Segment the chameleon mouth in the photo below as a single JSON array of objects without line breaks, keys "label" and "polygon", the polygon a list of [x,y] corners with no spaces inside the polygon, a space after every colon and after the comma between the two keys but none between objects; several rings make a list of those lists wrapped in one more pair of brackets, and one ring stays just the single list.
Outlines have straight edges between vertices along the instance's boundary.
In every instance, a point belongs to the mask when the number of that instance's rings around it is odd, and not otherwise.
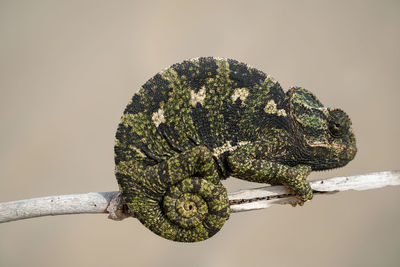
[{"label": "chameleon mouth", "polygon": [[344,151],[342,153],[340,158],[344,160],[348,160],[349,161],[353,160],[357,152],[357,150],[356,146],[352,146],[350,147]]},{"label": "chameleon mouth", "polygon": [[336,160],[325,162],[314,163],[312,167],[312,170],[317,171],[327,170],[331,169],[335,169],[343,167],[347,165],[355,156],[357,150],[356,149],[351,152],[347,151],[343,152],[345,155],[346,156],[340,157]]},{"label": "chameleon mouth", "polygon": [[353,160],[357,152],[357,149],[354,143],[354,145],[338,151],[332,153],[334,154],[326,154],[321,151],[322,154],[319,153],[313,156],[314,160],[312,159],[307,160],[304,164],[309,164],[312,168],[312,170],[317,171],[333,169],[343,167],[348,164],[352,160]]}]

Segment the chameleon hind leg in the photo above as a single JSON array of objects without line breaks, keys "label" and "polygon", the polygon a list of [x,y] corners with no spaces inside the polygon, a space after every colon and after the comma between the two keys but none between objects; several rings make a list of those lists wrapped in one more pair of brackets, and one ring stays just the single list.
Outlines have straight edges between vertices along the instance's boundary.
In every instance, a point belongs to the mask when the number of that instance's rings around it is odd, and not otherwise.
[{"label": "chameleon hind leg", "polygon": [[129,193],[125,194],[125,199],[128,207],[145,226],[158,235],[171,240],[183,242],[194,242],[206,239],[218,232],[230,215],[229,202],[226,190],[220,182],[218,171],[211,153],[207,148],[199,146],[173,157],[154,166],[149,167],[140,175],[134,178],[136,185]]},{"label": "chameleon hind leg", "polygon": [[312,199],[313,195],[310,185],[306,178],[311,171],[311,167],[304,165],[297,165],[293,167],[275,162],[261,159],[249,159],[244,157],[239,153],[234,153],[227,158],[229,168],[234,176],[249,181],[261,183],[276,184],[280,184],[284,185],[297,196],[299,200],[299,204]]}]

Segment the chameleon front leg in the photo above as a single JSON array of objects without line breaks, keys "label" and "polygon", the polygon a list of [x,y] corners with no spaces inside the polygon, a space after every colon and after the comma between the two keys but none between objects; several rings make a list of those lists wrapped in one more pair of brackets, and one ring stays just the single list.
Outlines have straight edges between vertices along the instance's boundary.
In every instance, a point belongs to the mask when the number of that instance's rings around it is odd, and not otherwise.
[{"label": "chameleon front leg", "polygon": [[310,185],[306,178],[311,171],[311,167],[304,165],[297,165],[293,167],[269,160],[249,158],[240,153],[234,153],[228,156],[227,161],[228,165],[233,176],[239,178],[253,182],[273,184],[283,184],[290,190],[295,193],[301,204],[306,201],[312,199],[313,195]]}]

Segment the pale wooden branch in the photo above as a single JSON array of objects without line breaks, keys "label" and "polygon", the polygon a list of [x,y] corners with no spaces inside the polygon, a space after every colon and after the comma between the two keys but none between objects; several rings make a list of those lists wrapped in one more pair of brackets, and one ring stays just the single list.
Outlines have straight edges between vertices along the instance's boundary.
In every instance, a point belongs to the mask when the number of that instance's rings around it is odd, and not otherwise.
[{"label": "pale wooden branch", "polygon": [[[72,214],[93,213],[108,213],[110,219],[119,220],[132,216],[129,211],[123,203],[119,191],[109,192],[51,196],[10,202],[0,203],[0,223],[43,216]],[[315,195],[339,192],[350,190],[367,190],[390,186],[400,185],[400,170],[393,171],[385,171],[352,176],[337,177],[321,180],[311,181],[310,183]],[[284,186],[266,186],[263,187],[229,193],[229,198],[232,212],[237,212],[254,210],[266,208],[276,204],[295,204],[297,201],[295,197],[289,194]]]}]

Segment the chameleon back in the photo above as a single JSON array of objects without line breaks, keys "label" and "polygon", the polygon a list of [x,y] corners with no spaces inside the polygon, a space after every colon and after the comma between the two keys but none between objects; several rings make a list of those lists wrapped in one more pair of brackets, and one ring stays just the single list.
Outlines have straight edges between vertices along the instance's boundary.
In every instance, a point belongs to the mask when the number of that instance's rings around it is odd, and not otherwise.
[{"label": "chameleon back", "polygon": [[117,169],[119,162],[133,159],[138,168],[156,164],[177,154],[198,145],[204,145],[213,151],[215,155],[220,156],[225,151],[240,142],[256,140],[262,130],[269,126],[265,124],[286,126],[286,118],[273,113],[269,114],[265,112],[266,104],[272,100],[278,105],[272,108],[280,110],[284,97],[284,93],[279,84],[262,72],[236,60],[207,57],[189,60],[175,64],[148,80],[134,96],[126,108],[117,131],[115,148]]}]

